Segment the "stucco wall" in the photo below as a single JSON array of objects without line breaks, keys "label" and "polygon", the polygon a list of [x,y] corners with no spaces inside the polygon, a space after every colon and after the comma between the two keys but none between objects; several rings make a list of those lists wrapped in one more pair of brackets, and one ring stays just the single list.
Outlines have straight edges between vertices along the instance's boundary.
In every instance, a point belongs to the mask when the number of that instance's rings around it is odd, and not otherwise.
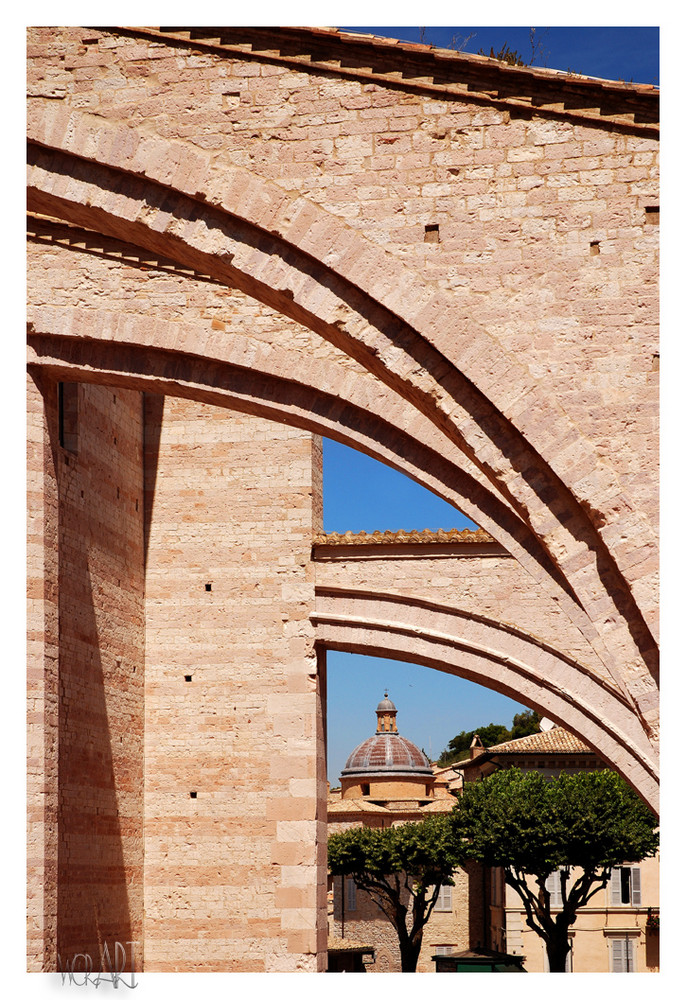
[{"label": "stucco wall", "polygon": [[[659,884],[659,859],[655,857],[646,859],[639,864],[641,875],[641,904],[636,906],[628,904],[613,904],[610,885],[593,897],[589,904],[580,910],[576,921],[571,929],[572,947],[572,972],[611,973],[611,941],[613,937],[625,938],[631,942],[634,966],[632,971],[642,973],[659,972],[659,932],[647,930],[647,910],[651,907],[656,915],[660,907]],[[506,886],[506,903],[508,907],[508,950],[525,955],[525,969],[531,973],[548,972],[548,963],[542,939],[525,924],[519,898],[511,888]]]}]

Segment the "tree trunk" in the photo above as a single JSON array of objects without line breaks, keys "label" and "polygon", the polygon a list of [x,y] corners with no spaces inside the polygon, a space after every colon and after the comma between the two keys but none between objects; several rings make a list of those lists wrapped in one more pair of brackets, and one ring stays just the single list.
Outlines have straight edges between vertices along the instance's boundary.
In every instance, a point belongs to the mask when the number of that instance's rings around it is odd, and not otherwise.
[{"label": "tree trunk", "polygon": [[566,961],[569,949],[567,927],[561,929],[562,933],[556,934],[546,940],[546,946],[550,972],[566,972]]},{"label": "tree trunk", "polygon": [[412,943],[411,941],[399,942],[400,946],[401,960],[401,972],[408,972],[415,973],[420,951],[421,944]]}]

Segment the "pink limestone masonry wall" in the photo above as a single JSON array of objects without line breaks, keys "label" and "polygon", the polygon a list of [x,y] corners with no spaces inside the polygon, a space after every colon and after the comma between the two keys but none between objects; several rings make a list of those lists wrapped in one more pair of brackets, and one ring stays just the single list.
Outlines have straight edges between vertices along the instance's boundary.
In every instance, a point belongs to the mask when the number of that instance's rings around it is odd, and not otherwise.
[{"label": "pink limestone masonry wall", "polygon": [[[141,394],[90,386],[71,387],[78,397],[77,437],[59,445],[57,382],[42,379],[43,400],[30,393],[42,407],[33,409],[29,440],[36,449],[35,475],[46,483],[41,544],[29,562],[43,576],[45,625],[48,629],[43,698],[43,725],[34,731],[43,737],[44,771],[42,777],[43,823],[35,827],[44,844],[29,845],[30,865],[43,855],[43,904],[35,909],[33,920],[43,919],[43,947],[34,952],[33,963],[46,971],[71,962],[75,954],[88,954],[97,969],[106,945],[113,962],[117,942],[126,949],[127,968],[141,968],[143,929],[143,824],[142,820],[144,631],[142,425]],[[40,432],[41,408],[45,412],[46,429]],[[29,628],[35,610],[29,607]]]},{"label": "pink limestone masonry wall", "polygon": [[[632,484],[641,480],[646,496],[657,471],[644,463],[638,475],[626,464],[624,470],[614,464],[616,455],[626,455],[625,441],[631,437],[631,462],[636,456],[656,453],[646,442],[655,442],[655,394],[651,401],[645,387],[656,381],[657,351],[647,352],[647,331],[655,328],[656,222],[658,208],[655,197],[657,136],[655,127],[643,128],[645,109],[628,114],[623,107],[635,103],[642,88],[608,85],[600,101],[602,107],[576,112],[555,101],[540,113],[518,103],[485,98],[471,99],[469,87],[459,93],[444,91],[441,99],[412,84],[407,89],[382,82],[372,84],[349,76],[326,67],[310,67],[306,73],[307,53],[298,65],[280,65],[269,44],[266,56],[258,50],[251,58],[218,44],[195,43],[148,29],[113,29],[113,34],[77,29],[47,35],[38,28],[29,48],[37,69],[30,79],[30,95],[36,100],[31,127],[41,149],[55,144],[90,160],[97,146],[96,162],[102,159],[117,171],[123,167],[129,188],[132,175],[142,172],[159,183],[177,185],[200,204],[211,192],[197,189],[211,179],[212,199],[216,204],[215,182],[224,173],[225,183],[219,185],[229,198],[222,210],[243,209],[231,202],[248,185],[247,217],[271,236],[280,232],[269,228],[280,213],[285,214],[283,231],[305,252],[361,282],[362,290],[400,313],[440,347],[472,382],[505,415],[505,430],[525,436],[503,453],[488,421],[478,429],[461,422],[457,411],[455,433],[466,434],[480,466],[500,485],[500,492],[511,499],[516,511],[523,508],[560,572],[572,583],[603,644],[607,644],[617,672],[625,673],[632,697],[655,743],[657,736],[657,697],[655,687],[655,646],[649,630],[655,629],[657,565],[655,553],[655,500],[646,507]],[[232,74],[254,81],[247,87],[258,87],[250,102],[254,112],[259,108],[262,119],[270,120],[264,109],[271,101],[279,116],[279,128],[266,136],[255,130],[243,139],[288,142],[310,137],[290,128],[315,128],[315,122],[299,116],[315,106],[325,111],[329,82],[337,99],[344,95],[365,93],[372,104],[368,108],[385,123],[378,142],[395,144],[401,137],[424,140],[422,122],[457,126],[433,133],[431,139],[450,144],[452,154],[489,149],[502,168],[486,181],[486,190],[480,188],[473,203],[461,203],[472,181],[462,178],[462,166],[449,168],[437,158],[435,146],[424,152],[420,198],[410,197],[403,205],[416,223],[425,207],[441,215],[444,194],[452,208],[447,218],[464,218],[476,237],[480,225],[503,240],[498,252],[489,258],[488,275],[499,280],[484,296],[484,303],[498,302],[502,283],[507,290],[501,315],[481,320],[479,274],[485,269],[481,260],[469,290],[469,304],[437,274],[442,266],[448,274],[456,244],[441,237],[441,222],[428,223],[422,244],[438,244],[436,274],[418,254],[417,238],[405,245],[402,256],[390,250],[376,253],[375,241],[367,232],[374,230],[375,205],[366,206],[370,214],[354,224],[309,192],[307,203],[289,188],[287,172],[273,183],[260,161],[255,174],[236,164],[235,151],[247,122],[241,122],[241,89],[222,92],[212,135],[198,133],[200,122],[185,110],[190,106],[173,98],[172,68],[181,86],[196,94],[204,90],[204,84]],[[347,167],[359,177],[372,178],[372,160],[360,155],[359,144],[370,140],[359,120],[357,103],[340,99],[336,133],[352,138],[334,147],[335,153],[359,159],[354,168]],[[303,290],[307,304],[323,296],[307,285],[293,289],[290,278],[286,290],[279,283],[285,262],[283,249],[272,255],[269,266],[258,265],[268,284],[260,291],[255,284],[255,274],[242,275],[259,295],[267,293],[287,313]],[[577,389],[587,384],[582,376],[570,381],[568,369],[554,393],[550,392],[555,375],[553,357],[567,361],[576,351],[567,344],[559,357],[562,334],[569,326],[582,353],[573,360],[579,374],[590,364],[593,384],[600,387],[599,393],[576,398]],[[62,176],[34,199],[36,205],[63,212],[73,190],[76,201],[82,200],[81,218],[93,215],[91,197],[65,185]],[[152,218],[147,210],[135,211],[138,226],[149,216],[159,246],[178,233],[182,242],[188,239],[189,226],[156,207]],[[604,236],[623,250],[618,257],[604,261],[603,289],[613,292],[609,303],[597,287],[582,280],[571,287],[565,283],[576,274],[583,278],[591,258],[603,257]],[[526,259],[527,265],[521,275],[527,294],[519,335],[531,334],[517,344],[508,338],[509,319],[520,293],[513,295],[512,277]],[[399,299],[406,281],[384,282],[376,265],[387,271],[392,258],[410,268],[408,280],[418,293]],[[512,191],[509,185],[521,170],[541,177],[547,175],[540,191]],[[537,349],[548,324],[555,324],[556,334],[545,369],[538,364]],[[324,151],[324,159],[315,165],[327,168],[321,182],[327,192],[335,181],[340,162]],[[594,336],[603,346],[600,351],[585,346],[586,331],[600,319],[611,339],[607,344],[597,330]],[[240,271],[247,261],[255,266],[262,252],[260,239],[247,258],[243,250],[232,266],[233,253],[226,256],[227,263]],[[618,184],[610,183],[605,171],[592,169],[586,160],[597,155],[616,170]],[[138,99],[133,103],[117,103],[139,89],[144,77],[152,95],[151,104]],[[407,373],[403,377],[418,381],[413,393],[428,391],[431,399],[438,389],[420,387],[435,377],[419,372]],[[322,40],[305,31],[295,46],[334,46],[333,37]],[[275,102],[275,84],[282,88],[295,87],[299,94],[288,92],[294,106],[284,112],[284,91]],[[449,174],[444,179],[451,191],[436,191],[434,172],[438,165]],[[150,132],[129,125],[133,113],[143,109]],[[606,448],[607,431],[617,412],[623,414],[617,425],[612,449]],[[558,76],[553,85],[583,90],[591,81],[564,81]],[[604,411],[604,426],[595,430],[587,421],[589,413]],[[528,236],[527,220],[535,217],[549,236],[537,231],[536,237]],[[545,309],[533,324],[532,288]],[[454,406],[460,394],[451,402],[443,389],[438,391],[439,409]],[[482,74],[504,73],[487,60],[480,63]],[[331,250],[335,232],[335,245],[354,248],[349,258]],[[543,247],[547,249],[533,273],[528,266]],[[40,164],[35,172],[37,192],[41,185],[45,166]],[[451,302],[449,332],[440,316]],[[552,81],[543,70],[538,86],[551,88]],[[627,429],[635,426],[640,414],[643,423],[635,439]],[[102,190],[106,211],[112,211],[113,197]],[[470,115],[469,127],[453,116],[466,112]],[[194,226],[191,242],[201,239],[202,227]],[[603,212],[612,201],[613,212],[624,205],[620,216]],[[155,71],[139,63],[147,52]],[[386,199],[386,211],[396,216],[391,197]],[[462,238],[457,245],[459,256],[470,242]],[[114,195],[115,215],[122,209],[121,198]],[[400,105],[405,105],[404,126],[399,128]],[[382,363],[394,369],[394,351]],[[613,412],[598,405],[613,398]],[[121,68],[126,65],[129,83],[122,83]],[[295,226],[288,205],[297,210],[298,222]],[[466,61],[467,72],[475,72],[475,62]],[[606,110],[607,101],[616,104],[616,112]],[[550,476],[558,476],[564,485],[562,490]],[[398,177],[384,177],[395,188]],[[227,170],[233,171],[231,184],[227,187]],[[527,89],[530,74],[520,75]],[[152,236],[138,233],[147,245]],[[409,108],[423,108],[415,118]],[[71,122],[67,113],[71,107],[76,116]],[[73,106],[69,103],[78,90],[79,97]],[[218,88],[209,85],[208,90],[218,96]],[[611,354],[614,360],[610,368],[605,361]],[[416,224],[408,232],[419,235]],[[307,174],[314,164],[309,162],[304,169]],[[324,90],[315,81],[327,81]],[[409,412],[420,403],[415,398]],[[648,421],[642,417],[652,407]],[[237,29],[249,33],[261,29]],[[434,72],[441,60],[429,67]],[[61,98],[57,111],[54,98]],[[160,169],[160,156],[167,167]],[[528,446],[519,454],[524,440]],[[288,159],[280,158],[277,168]]]},{"label": "pink limestone masonry wall", "polygon": [[605,682],[610,680],[608,673],[584,635],[572,624],[554,601],[549,601],[531,585],[530,579],[515,559],[495,545],[465,544],[375,544],[372,537],[360,534],[360,544],[342,544],[343,536],[327,545],[327,536],[320,536],[314,552],[317,569],[317,586],[324,600],[331,589],[354,595],[367,592],[403,596],[416,600],[423,600],[442,607],[459,609],[469,616],[479,616],[512,626],[525,634],[563,650],[586,666]]},{"label": "pink limestone masonry wall", "polygon": [[[599,447],[599,458],[621,474],[625,488],[656,528],[657,276],[658,228],[645,208],[658,206],[658,140],[575,120],[518,117],[512,110],[353,79],[248,58],[165,43],[158,39],[74,27],[29,29],[29,95],[58,97],[62,103],[221,155],[292,192],[301,193],[453,294],[457,316],[469,308],[470,322],[497,337],[505,350],[516,352],[535,377],[545,377],[550,393],[564,401],[567,413]],[[438,226],[438,240],[425,241],[425,225]]]},{"label": "pink limestone masonry wall", "polygon": [[49,425],[54,429],[56,421],[56,388],[50,379],[28,377],[27,382],[27,649],[28,658],[27,679],[27,957],[29,969],[56,969],[57,954],[58,734],[59,693],[58,688],[59,644],[58,603],[58,492]]},{"label": "pink limestone masonry wall", "polygon": [[313,497],[313,442],[309,434],[184,399],[146,397],[147,548],[146,633],[146,971],[317,971],[318,929],[322,954],[320,859],[323,836],[318,808],[319,691],[312,629],[308,620],[315,585],[309,550],[321,500]]},{"label": "pink limestone masonry wall", "polygon": [[[518,562],[493,543],[479,542],[480,534],[461,542],[459,532],[441,532],[425,541],[414,541],[407,533],[389,533],[386,540],[375,540],[375,535],[318,535],[313,551],[317,570],[317,600],[313,615],[318,641],[329,648],[369,653],[426,664],[485,685],[523,703],[576,732],[612,767],[619,769],[641,793],[651,785],[647,763],[650,750],[640,723],[628,711],[623,695],[590,644],[562,612],[559,606],[536,590]],[[619,756],[618,742],[625,744]]]}]

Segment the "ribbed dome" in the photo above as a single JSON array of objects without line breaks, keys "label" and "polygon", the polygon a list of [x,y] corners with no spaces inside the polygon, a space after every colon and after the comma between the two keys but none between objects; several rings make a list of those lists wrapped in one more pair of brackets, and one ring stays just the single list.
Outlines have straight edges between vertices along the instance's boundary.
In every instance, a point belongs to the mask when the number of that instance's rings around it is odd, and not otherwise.
[{"label": "ribbed dome", "polygon": [[396,732],[374,734],[357,746],[349,756],[341,773],[342,777],[377,774],[409,774],[414,776],[433,775],[428,759],[416,745]]},{"label": "ribbed dome", "polygon": [[396,712],[397,710],[395,704],[390,700],[386,694],[384,698],[378,705],[376,711],[379,712]]}]

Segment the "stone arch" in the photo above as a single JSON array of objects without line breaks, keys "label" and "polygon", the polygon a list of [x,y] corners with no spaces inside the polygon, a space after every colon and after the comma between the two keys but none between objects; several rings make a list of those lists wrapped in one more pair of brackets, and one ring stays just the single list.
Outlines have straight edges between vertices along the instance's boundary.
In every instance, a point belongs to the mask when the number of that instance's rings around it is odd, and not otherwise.
[{"label": "stone arch", "polygon": [[[214,394],[215,402],[295,424],[336,439],[388,463],[476,519],[527,563],[533,576],[544,583],[548,575],[557,585],[556,594],[592,643],[596,636],[549,557],[509,506],[462,469],[460,452],[437,452],[431,431],[423,430],[424,416],[404,409],[393,392],[380,388],[376,413],[371,411],[366,393],[353,375],[322,359],[314,361],[283,348],[253,342],[237,335],[221,342],[211,329],[199,330],[198,325],[157,320],[153,328],[146,320],[120,317],[105,310],[29,307],[29,364],[46,368],[71,380],[116,383],[175,395]],[[185,355],[185,371],[181,372],[170,343]],[[294,394],[292,374],[298,369],[298,390]],[[117,341],[111,340],[111,330],[117,329]]]},{"label": "stone arch", "polygon": [[432,602],[378,592],[318,587],[316,608],[311,617],[316,629],[316,641],[326,648],[408,661],[462,677],[529,705],[577,734],[615,768],[620,771],[653,808],[657,809],[655,764],[651,745],[628,700],[579,662],[541,640],[503,622]]},{"label": "stone arch", "polygon": [[[188,397],[275,419],[332,436],[389,461],[465,509],[476,499],[467,495],[475,484],[463,483],[453,468],[442,468],[439,456],[412,440],[374,414],[366,413],[352,386],[347,393],[340,384],[335,408],[321,387],[333,377],[320,362],[312,371],[301,361],[298,391],[277,373],[292,370],[298,360],[287,351],[270,346],[259,357],[254,346],[232,338],[232,352],[212,352],[207,344],[199,357],[186,356],[182,378],[177,358],[161,345],[183,339],[175,324],[158,322],[152,335],[142,323],[127,323],[127,350],[105,338],[117,318],[96,310],[34,309],[32,314],[31,362],[53,376]],[[321,590],[313,619],[318,639],[325,647],[386,655],[453,672],[533,705],[578,733],[633,783],[652,802],[656,776],[652,748],[627,698],[563,654],[526,635],[492,621],[480,621],[453,609],[380,594],[330,590]],[[529,540],[506,507],[493,523],[500,534],[511,528],[515,544],[520,534],[525,551]],[[80,325],[89,328],[91,339],[86,342],[73,334]],[[600,703],[614,723],[606,726],[597,718]],[[466,639],[466,623],[477,637]]]},{"label": "stone arch", "polygon": [[[423,414],[435,429],[437,454],[446,440],[465,454],[542,548],[554,569],[547,575],[562,578],[595,628],[610,668],[625,684],[648,731],[656,727],[656,648],[632,588],[621,572],[632,554],[612,553],[615,526],[623,518],[640,517],[618,500],[622,491],[605,468],[600,468],[593,497],[580,486],[590,448],[554,402],[544,401],[525,371],[483,331],[474,331],[468,316],[452,316],[450,299],[318,208],[234,167],[230,171],[201,152],[67,109],[57,109],[49,102],[36,102],[28,121],[32,140],[29,207],[111,234],[171,257],[240,288],[316,331],[358,360],[412,411]],[[538,430],[526,415],[536,404]],[[366,416],[375,412],[374,402],[366,408]]]}]

